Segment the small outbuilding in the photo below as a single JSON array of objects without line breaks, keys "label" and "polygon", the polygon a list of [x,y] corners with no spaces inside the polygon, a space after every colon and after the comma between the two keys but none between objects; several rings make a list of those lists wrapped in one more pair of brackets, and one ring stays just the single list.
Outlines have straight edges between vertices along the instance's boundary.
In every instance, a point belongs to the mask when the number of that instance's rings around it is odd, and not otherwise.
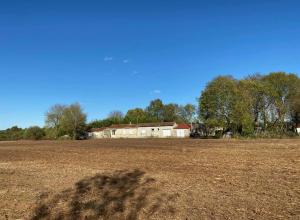
[{"label": "small outbuilding", "polygon": [[300,135],[300,123],[298,123],[296,127],[296,130],[299,135]]},{"label": "small outbuilding", "polygon": [[189,137],[190,135],[191,130],[191,126],[189,124],[183,123],[182,124],[178,124],[174,129],[175,134],[173,135],[176,137],[180,138]]}]

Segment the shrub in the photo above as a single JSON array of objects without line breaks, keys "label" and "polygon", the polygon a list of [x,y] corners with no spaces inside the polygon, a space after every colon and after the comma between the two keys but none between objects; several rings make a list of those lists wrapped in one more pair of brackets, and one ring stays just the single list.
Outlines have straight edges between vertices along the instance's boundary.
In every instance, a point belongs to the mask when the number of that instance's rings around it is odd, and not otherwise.
[{"label": "shrub", "polygon": [[39,140],[44,138],[45,137],[45,133],[43,129],[37,126],[32,126],[34,127],[30,127],[25,130],[24,137],[26,139],[35,140]]}]

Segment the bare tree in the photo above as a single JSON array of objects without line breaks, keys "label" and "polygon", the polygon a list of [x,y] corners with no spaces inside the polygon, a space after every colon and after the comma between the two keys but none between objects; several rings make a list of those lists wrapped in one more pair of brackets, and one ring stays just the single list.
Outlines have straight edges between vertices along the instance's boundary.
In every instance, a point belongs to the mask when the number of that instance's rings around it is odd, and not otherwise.
[{"label": "bare tree", "polygon": [[124,117],[123,113],[120,111],[116,110],[111,112],[110,112],[108,116],[108,118],[112,120],[114,124],[115,123],[121,123]]}]

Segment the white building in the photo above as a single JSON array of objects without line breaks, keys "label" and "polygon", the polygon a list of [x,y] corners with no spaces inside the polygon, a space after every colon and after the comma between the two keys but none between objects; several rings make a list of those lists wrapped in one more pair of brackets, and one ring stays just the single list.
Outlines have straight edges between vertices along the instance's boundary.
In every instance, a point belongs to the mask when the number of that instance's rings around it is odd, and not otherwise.
[{"label": "white building", "polygon": [[130,124],[118,124],[114,125],[109,126],[111,127],[106,128],[106,130],[108,134],[109,138],[136,138],[138,134],[137,127],[136,125]]},{"label": "white building", "polygon": [[190,133],[190,126],[186,124],[177,124],[174,122],[163,122],[159,123],[151,123],[129,124],[118,124],[112,125],[106,128],[100,128],[92,129],[89,133],[89,138],[152,138],[158,138],[177,137],[182,138],[189,137]]},{"label": "white building", "polygon": [[175,137],[182,138],[189,137],[190,135],[191,130],[191,126],[187,124],[183,124],[185,123],[181,124],[178,124],[174,129],[175,134],[174,135]]},{"label": "white building", "polygon": [[296,128],[297,133],[300,135],[300,123],[299,123]]},{"label": "white building", "polygon": [[146,123],[138,124],[138,137],[171,137],[172,135],[173,128],[178,125],[174,122],[163,122],[161,123]]},{"label": "white building", "polygon": [[91,130],[88,134],[89,138],[96,139],[103,138],[105,137],[104,132],[104,130],[107,128],[93,128],[95,129],[91,129]]}]

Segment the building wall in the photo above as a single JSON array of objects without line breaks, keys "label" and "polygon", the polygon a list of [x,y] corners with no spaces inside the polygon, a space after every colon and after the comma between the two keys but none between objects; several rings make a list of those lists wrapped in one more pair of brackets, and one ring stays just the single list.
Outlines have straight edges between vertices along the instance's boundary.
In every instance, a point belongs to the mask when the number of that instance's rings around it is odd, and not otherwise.
[{"label": "building wall", "polygon": [[104,138],[104,136],[103,131],[96,131],[92,132],[89,132],[89,137],[94,139],[103,138]]},{"label": "building wall", "polygon": [[[138,127],[138,137],[157,137],[161,138],[164,137],[171,137],[173,133],[173,126],[161,126],[159,127]],[[167,133],[170,133],[170,136],[166,136]]]},{"label": "building wall", "polygon": [[152,138],[150,137],[157,138],[162,138],[175,137],[182,138],[189,137],[190,133],[190,129],[175,129],[173,128],[177,125],[175,123],[174,126],[158,126],[150,127],[118,128],[110,128],[103,130],[105,131],[90,132],[89,136],[91,137],[89,138]]},{"label": "building wall", "polygon": [[174,137],[174,131],[173,126],[162,126],[158,127],[147,127],[127,128],[117,128],[113,129],[113,128],[110,129],[111,137],[112,138],[141,138],[146,137],[144,138],[155,137],[161,138],[164,137]]},{"label": "building wall", "polygon": [[[137,138],[137,128],[119,128],[113,129],[114,128],[110,129],[111,134],[111,138]],[[114,135],[113,132],[113,131],[115,131]]]},{"label": "building wall", "polygon": [[105,129],[103,132],[104,139],[105,138],[111,138],[111,131],[109,129]]},{"label": "building wall", "polygon": [[297,133],[300,134],[300,128],[297,128]]},{"label": "building wall", "polygon": [[190,129],[174,129],[173,134],[174,137],[181,138],[189,137],[190,135]]}]

